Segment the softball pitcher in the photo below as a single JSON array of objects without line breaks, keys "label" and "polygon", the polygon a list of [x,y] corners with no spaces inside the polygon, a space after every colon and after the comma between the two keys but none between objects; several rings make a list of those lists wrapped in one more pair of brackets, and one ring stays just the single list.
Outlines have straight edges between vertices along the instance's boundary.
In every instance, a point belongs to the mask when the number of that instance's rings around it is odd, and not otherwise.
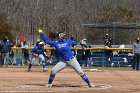
[{"label": "softball pitcher", "polygon": [[62,70],[68,65],[70,65],[82,78],[87,84],[90,87],[95,87],[95,85],[94,85],[90,82],[88,78],[81,68],[80,65],[77,60],[74,56],[71,49],[71,45],[75,45],[78,44],[74,41],[68,39],[67,41],[65,38],[65,34],[61,32],[59,34],[58,32],[57,38],[58,36],[58,41],[52,41],[47,39],[43,33],[42,30],[39,30],[39,34],[40,33],[42,38],[44,42],[50,45],[55,47],[56,51],[58,52],[61,59],[57,64],[53,67],[51,72],[50,75],[48,82],[45,86],[50,87],[52,86],[52,81],[54,80],[55,76],[55,74]]}]

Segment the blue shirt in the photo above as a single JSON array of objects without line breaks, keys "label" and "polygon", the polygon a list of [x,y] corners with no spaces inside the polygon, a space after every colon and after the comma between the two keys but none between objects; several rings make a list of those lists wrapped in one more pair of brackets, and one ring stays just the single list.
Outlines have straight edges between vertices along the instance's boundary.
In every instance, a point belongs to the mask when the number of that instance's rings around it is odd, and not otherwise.
[{"label": "blue shirt", "polygon": [[44,42],[54,47],[55,47],[56,51],[59,53],[59,57],[63,60],[67,61],[73,57],[74,56],[72,51],[71,48],[72,45],[76,45],[77,43],[76,42],[69,39],[64,41],[56,41],[48,40],[43,33],[42,35],[41,33],[41,36]]},{"label": "blue shirt", "polygon": [[34,56],[34,53],[39,55],[42,54],[43,54],[43,56],[45,51],[43,45],[41,48],[37,46],[35,46],[31,51],[31,52]]}]

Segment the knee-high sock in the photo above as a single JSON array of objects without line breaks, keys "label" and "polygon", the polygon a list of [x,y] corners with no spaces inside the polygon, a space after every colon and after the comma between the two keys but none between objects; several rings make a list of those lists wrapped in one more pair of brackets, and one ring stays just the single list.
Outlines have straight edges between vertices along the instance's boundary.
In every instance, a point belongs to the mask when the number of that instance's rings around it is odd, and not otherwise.
[{"label": "knee-high sock", "polygon": [[29,71],[30,70],[32,66],[31,62],[28,67]]},{"label": "knee-high sock", "polygon": [[90,82],[87,76],[85,75],[87,74],[83,74],[84,75],[81,75],[82,78],[89,86]]},{"label": "knee-high sock", "polygon": [[48,79],[48,84],[51,84],[55,77],[55,75],[50,74],[49,81]]},{"label": "knee-high sock", "polygon": [[45,68],[46,66],[46,64],[44,60],[42,63],[42,68]]}]

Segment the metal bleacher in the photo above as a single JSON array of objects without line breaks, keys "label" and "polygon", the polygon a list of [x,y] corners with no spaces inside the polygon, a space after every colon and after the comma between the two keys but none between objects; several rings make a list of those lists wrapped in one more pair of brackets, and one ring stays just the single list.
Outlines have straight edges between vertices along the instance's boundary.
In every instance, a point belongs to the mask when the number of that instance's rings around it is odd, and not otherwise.
[{"label": "metal bleacher", "polygon": [[132,61],[131,58],[133,57],[128,56],[128,53],[133,53],[129,51],[120,51],[119,50],[118,55],[114,55],[113,58],[114,65],[117,65],[117,63],[119,67],[122,66],[122,67],[126,67],[127,65],[127,67],[131,66]]},{"label": "metal bleacher", "polygon": [[96,51],[92,51],[92,53],[91,58],[94,66],[104,66],[105,61],[106,63],[105,51],[101,51],[95,50]]},{"label": "metal bleacher", "polygon": [[[112,61],[110,61],[110,60],[106,58],[106,55],[105,50],[94,50],[96,51],[92,51],[91,60],[92,58],[93,66],[111,66],[111,63],[113,63],[112,67],[113,66],[118,67],[127,67],[131,66],[131,60],[132,62],[131,57],[128,56],[128,53],[133,53],[130,51],[112,51]],[[114,55],[113,52],[114,52],[118,53]]]}]

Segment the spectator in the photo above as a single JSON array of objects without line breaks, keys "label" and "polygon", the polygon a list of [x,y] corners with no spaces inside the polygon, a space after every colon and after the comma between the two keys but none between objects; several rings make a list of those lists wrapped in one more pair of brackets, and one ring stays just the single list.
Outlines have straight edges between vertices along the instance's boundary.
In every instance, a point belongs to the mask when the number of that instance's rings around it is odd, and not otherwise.
[{"label": "spectator", "polygon": [[25,61],[22,65],[29,64],[30,62],[29,54],[29,50],[25,48],[29,47],[28,46],[25,41],[24,44],[24,49],[22,49],[22,53]]},{"label": "spectator", "polygon": [[[113,66],[115,64],[111,61],[113,61],[113,54],[112,50],[105,50],[106,61],[109,62],[110,62],[111,66]],[[104,44],[105,48],[111,48],[112,46],[111,47],[112,43],[112,40],[109,36],[109,34],[106,34],[104,40]]]},{"label": "spectator", "polygon": [[[73,40],[71,41],[75,42],[74,35],[71,35],[70,40]],[[75,57],[77,53],[77,51],[76,50],[72,50],[72,51],[74,55]],[[74,46],[76,45],[71,45],[72,48],[76,47]]]},{"label": "spectator", "polygon": [[87,39],[84,39],[80,41],[80,43],[81,47],[85,49],[85,51],[88,46]]},{"label": "spectator", "polygon": [[25,47],[24,46],[23,42],[24,44],[24,38],[22,34],[21,33],[20,39],[20,43],[21,47]]},{"label": "spectator", "polygon": [[24,48],[28,47],[28,45],[26,41],[23,42],[23,47],[26,47]]},{"label": "spectator", "polygon": [[77,50],[77,54],[76,57],[78,61],[81,66],[83,65],[83,57],[82,59],[83,50]]},{"label": "spectator", "polygon": [[82,64],[86,67],[90,65],[90,61],[91,51],[86,49],[91,47],[89,43],[88,44],[87,39],[82,39],[84,40],[80,41],[80,44],[83,49],[82,54]]},{"label": "spectator", "polygon": [[134,69],[139,70],[139,66],[140,56],[140,38],[138,36],[133,44],[133,52],[134,58],[133,56],[134,61],[132,65],[133,66],[133,70],[136,70]]},{"label": "spectator", "polygon": [[112,40],[109,36],[109,34],[106,34],[104,39],[105,45],[105,47],[111,47]]},{"label": "spectator", "polygon": [[2,60],[1,63],[2,67],[8,67],[9,55],[10,50],[11,52],[11,45],[10,41],[9,41],[7,36],[3,36],[3,40],[0,42],[0,46],[1,60]]}]

